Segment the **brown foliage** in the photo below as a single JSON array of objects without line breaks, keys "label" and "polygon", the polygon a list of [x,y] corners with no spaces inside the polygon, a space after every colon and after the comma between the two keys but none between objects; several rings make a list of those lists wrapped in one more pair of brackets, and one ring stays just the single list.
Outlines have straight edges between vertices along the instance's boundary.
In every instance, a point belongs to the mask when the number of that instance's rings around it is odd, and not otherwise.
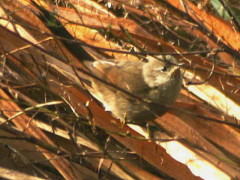
[{"label": "brown foliage", "polygon": [[[206,1],[196,4],[186,0],[156,1],[151,0],[127,1],[116,0],[105,2],[67,0],[46,2],[41,0],[1,0],[0,5],[0,88],[0,108],[1,112],[0,123],[0,149],[8,150],[18,158],[23,167],[30,165],[30,169],[25,168],[21,171],[43,178],[56,179],[96,179],[100,178],[113,179],[196,179],[204,178],[213,179],[223,179],[240,178],[239,160],[240,148],[239,119],[240,101],[239,82],[240,38],[238,21],[234,21],[234,13],[231,20],[224,19],[217,11],[210,2]],[[109,59],[113,58],[131,61],[137,61],[170,53],[184,63],[182,67],[184,82],[180,97],[167,113],[160,117],[156,118],[155,124],[161,131],[157,131],[153,139],[147,139],[146,128],[122,123],[103,108],[85,89],[78,72],[88,76],[81,62],[87,58],[97,59]],[[222,3],[224,9],[229,10],[230,4]],[[49,13],[48,21],[43,15],[45,11]],[[0,164],[0,169],[5,167],[5,163]],[[62,27],[65,31],[58,32]],[[15,157],[8,157],[13,161]],[[19,142],[24,145],[19,147]]]}]

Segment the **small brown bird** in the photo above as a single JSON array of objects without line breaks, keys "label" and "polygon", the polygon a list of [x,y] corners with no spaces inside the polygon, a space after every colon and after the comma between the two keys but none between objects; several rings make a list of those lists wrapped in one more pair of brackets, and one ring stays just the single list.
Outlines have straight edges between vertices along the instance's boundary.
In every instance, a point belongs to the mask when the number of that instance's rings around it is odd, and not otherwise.
[{"label": "small brown bird", "polygon": [[[146,63],[142,62],[134,62],[125,60],[99,61],[94,61],[94,59],[82,46],[83,43],[78,43],[76,40],[55,17],[52,13],[32,1],[32,4],[39,10],[36,13],[42,21],[56,37],[62,37],[61,41],[69,51],[76,57],[82,60],[82,63],[86,65],[93,75],[99,78],[99,79],[89,76],[84,76],[87,74],[80,73],[78,77],[86,80],[87,84],[86,83],[87,88],[92,95],[102,103],[107,111],[111,111],[115,117],[125,122],[131,122],[139,124],[154,119],[160,115],[164,114],[167,110],[166,106],[171,105],[176,99],[181,88],[182,80],[181,74],[177,61],[174,57],[169,55],[161,58],[162,61],[158,60],[150,60]],[[58,63],[54,63],[49,60],[49,64],[56,68],[71,79],[76,76],[76,72],[66,66],[57,67]],[[65,67],[65,73],[62,68]],[[104,81],[110,84],[103,83]],[[115,85],[114,87],[110,85],[109,84]]]},{"label": "small brown bird", "polygon": [[[166,56],[161,60],[151,60],[147,63],[143,62],[135,62],[124,60],[103,61],[87,62],[86,65],[90,70],[92,74],[105,81],[114,85],[114,87],[103,82],[93,77],[89,79],[91,85],[88,89],[90,93],[104,105],[106,111],[111,111],[114,116],[124,122],[127,122],[139,124],[144,123],[147,121],[153,120],[160,115],[164,114],[168,110],[165,105],[169,106],[175,101],[180,91],[182,83],[182,79],[179,66],[176,66],[177,60],[171,56]],[[130,92],[128,93],[124,92],[120,89]]]}]

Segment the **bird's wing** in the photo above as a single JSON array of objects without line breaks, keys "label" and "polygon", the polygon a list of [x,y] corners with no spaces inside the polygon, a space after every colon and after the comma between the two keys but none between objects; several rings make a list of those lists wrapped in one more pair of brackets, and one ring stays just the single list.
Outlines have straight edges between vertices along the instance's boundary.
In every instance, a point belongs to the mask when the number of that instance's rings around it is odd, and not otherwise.
[{"label": "bird's wing", "polygon": [[145,91],[149,88],[145,82],[142,76],[142,63],[132,62],[122,60],[122,61],[118,60],[118,61],[111,62],[105,61],[95,61],[90,69],[94,75],[95,75],[103,80],[113,84],[118,87],[128,91],[131,93],[137,93]]}]

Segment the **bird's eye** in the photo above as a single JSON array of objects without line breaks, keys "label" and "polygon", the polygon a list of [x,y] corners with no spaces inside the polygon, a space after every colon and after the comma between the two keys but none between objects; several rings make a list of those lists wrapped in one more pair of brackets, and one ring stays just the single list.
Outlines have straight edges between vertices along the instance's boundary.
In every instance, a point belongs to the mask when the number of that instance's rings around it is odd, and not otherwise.
[{"label": "bird's eye", "polygon": [[162,72],[166,72],[167,70],[166,66],[165,68],[164,66],[161,70]]}]

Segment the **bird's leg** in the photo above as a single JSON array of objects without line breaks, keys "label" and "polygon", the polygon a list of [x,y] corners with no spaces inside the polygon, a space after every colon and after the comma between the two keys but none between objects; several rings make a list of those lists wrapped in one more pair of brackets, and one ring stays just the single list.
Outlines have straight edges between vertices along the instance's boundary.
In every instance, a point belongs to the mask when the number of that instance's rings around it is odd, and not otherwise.
[{"label": "bird's leg", "polygon": [[150,123],[149,121],[147,124],[146,122],[147,135],[147,139],[151,140],[149,141],[154,141],[154,135],[156,131],[159,131],[159,128],[155,126],[155,125]]}]

